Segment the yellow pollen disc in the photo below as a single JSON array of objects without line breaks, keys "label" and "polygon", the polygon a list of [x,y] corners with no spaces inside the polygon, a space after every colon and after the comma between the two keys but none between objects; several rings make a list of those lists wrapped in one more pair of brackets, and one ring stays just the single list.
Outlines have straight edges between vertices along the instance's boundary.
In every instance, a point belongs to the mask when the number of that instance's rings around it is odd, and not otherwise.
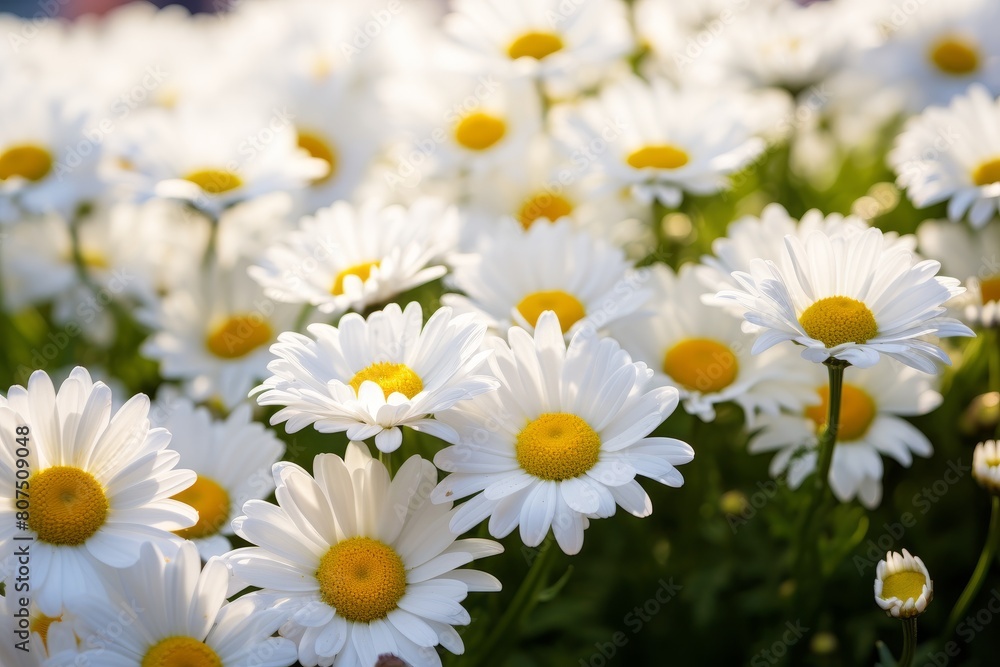
[{"label": "yellow pollen disc", "polygon": [[1000,275],[996,275],[985,279],[981,281],[980,286],[982,301],[984,305],[990,302],[995,301],[1000,302]]},{"label": "yellow pollen disc", "polygon": [[841,296],[822,298],[808,307],[799,317],[799,321],[808,336],[824,343],[828,349],[849,342],[863,344],[878,334],[878,327],[873,314],[865,304],[852,298]]},{"label": "yellow pollen disc", "polygon": [[476,112],[466,116],[459,121],[454,130],[456,141],[462,146],[471,150],[483,151],[490,148],[500,141],[506,133],[506,122],[501,118],[481,112]]},{"label": "yellow pollen disc", "polygon": [[363,282],[367,280],[370,276],[372,269],[381,265],[379,261],[362,263],[349,267],[338,273],[331,289],[331,294],[338,296],[344,294],[344,279],[348,276],[357,276]]},{"label": "yellow pollen disc", "polygon": [[517,219],[526,231],[537,219],[545,218],[552,222],[569,215],[573,212],[574,208],[573,204],[565,198],[559,195],[542,192],[527,199],[518,212]]},{"label": "yellow pollen disc", "polygon": [[540,60],[562,49],[565,45],[559,35],[547,32],[529,32],[520,36],[512,42],[508,48],[508,54],[511,59],[517,59],[523,57],[528,57]]},{"label": "yellow pollen disc", "polygon": [[739,367],[737,359],[729,347],[717,341],[704,338],[693,338],[680,341],[667,350],[663,363],[663,372],[686,389],[707,393],[718,392],[732,384],[738,375]]},{"label": "yellow pollen disc", "polygon": [[322,599],[346,620],[359,623],[367,623],[384,618],[395,609],[406,590],[406,572],[402,558],[389,546],[378,540],[366,537],[352,537],[332,546],[322,558],[316,574]]},{"label": "yellow pollen disc", "polygon": [[[877,406],[872,397],[862,389],[854,385],[845,383],[842,388],[841,404],[838,437],[839,441],[850,442],[862,438],[871,426],[877,414]],[[818,431],[825,427],[829,408],[829,387],[825,385],[817,389],[821,399],[821,404],[807,407],[805,411],[806,416],[815,423]]]},{"label": "yellow pollen disc", "polygon": [[197,185],[208,194],[221,194],[241,187],[243,183],[239,176],[231,171],[215,169],[205,169],[192,172],[182,178]]},{"label": "yellow pollen disc", "polygon": [[929,55],[932,62],[939,70],[950,75],[965,75],[976,71],[979,67],[979,55],[975,45],[966,40],[959,37],[950,36],[939,40],[931,49]]},{"label": "yellow pollen disc", "polygon": [[109,511],[109,503],[101,484],[89,473],[79,468],[66,466],[53,466],[34,474],[29,480],[30,497],[28,527],[36,532],[40,541],[58,545],[77,546],[83,544],[104,525]]},{"label": "yellow pollen disc", "polygon": [[912,571],[904,571],[892,574],[886,577],[883,582],[882,599],[886,599],[897,598],[904,602],[909,599],[917,599],[921,595],[923,586],[925,585],[926,579],[922,572]]},{"label": "yellow pollen disc", "polygon": [[329,165],[329,170],[327,174],[312,181],[313,185],[328,181],[335,176],[338,164],[336,151],[321,135],[312,132],[300,130],[298,133],[298,146],[308,152],[311,157],[323,160]]},{"label": "yellow pollen disc", "polygon": [[569,293],[559,290],[551,290],[532,293],[522,299],[516,308],[531,326],[535,326],[542,313],[547,310],[554,311],[558,317],[563,334],[568,332],[575,323],[585,317],[586,313],[584,306],[581,302]]},{"label": "yellow pollen disc", "polygon": [[206,338],[206,346],[211,353],[218,357],[225,359],[233,359],[243,357],[259,347],[268,343],[273,338],[273,332],[267,321],[257,314],[238,314],[230,317],[217,326]]},{"label": "yellow pollen disc", "polygon": [[53,159],[50,153],[42,147],[30,144],[13,146],[0,153],[0,180],[5,180],[12,177],[20,177],[35,182],[41,180],[51,171],[53,164]]},{"label": "yellow pollen disc", "polygon": [[567,413],[544,413],[528,423],[517,436],[515,446],[517,461],[524,471],[538,478],[554,481],[566,480],[584,474],[598,462],[601,444],[600,437],[586,421],[576,415]]},{"label": "yellow pollen disc", "polygon": [[198,475],[193,485],[172,497],[173,499],[189,505],[198,511],[199,516],[198,521],[194,526],[176,531],[177,535],[185,539],[197,539],[217,534],[226,524],[230,514],[231,504],[229,493],[219,484],[206,476]]},{"label": "yellow pollen disc", "polygon": [[411,399],[423,389],[423,384],[421,379],[414,371],[404,364],[388,362],[376,362],[356,373],[349,383],[358,393],[363,382],[368,381],[374,382],[381,387],[386,398],[396,391]]},{"label": "yellow pollen disc", "polygon": [[204,643],[188,636],[173,636],[160,641],[148,650],[141,663],[141,667],[223,667],[222,661],[213,649]]},{"label": "yellow pollen disc", "polygon": [[63,616],[55,617],[50,617],[43,614],[39,614],[32,619],[30,626],[30,631],[39,635],[41,639],[44,648],[48,652],[47,639],[47,633],[52,623],[61,622]]},{"label": "yellow pollen disc", "polygon": [[653,145],[643,147],[629,154],[626,160],[629,165],[636,169],[650,168],[661,169],[675,169],[685,166],[689,161],[689,156],[683,149],[669,144]]},{"label": "yellow pollen disc", "polygon": [[989,185],[1000,181],[1000,156],[981,163],[973,172],[972,178],[975,185],[980,186]]}]

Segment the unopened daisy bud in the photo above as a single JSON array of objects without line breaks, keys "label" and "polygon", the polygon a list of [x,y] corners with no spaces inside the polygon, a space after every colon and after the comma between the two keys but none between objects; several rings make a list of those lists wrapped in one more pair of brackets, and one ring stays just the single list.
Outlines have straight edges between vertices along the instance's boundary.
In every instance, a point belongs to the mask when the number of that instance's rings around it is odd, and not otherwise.
[{"label": "unopened daisy bud", "polygon": [[933,596],[933,583],[925,566],[919,558],[911,555],[907,550],[903,549],[902,554],[888,551],[885,559],[879,562],[874,585],[875,602],[890,615],[897,618],[910,618],[923,613]]},{"label": "unopened daisy bud", "polygon": [[988,440],[978,444],[974,451],[972,473],[977,482],[993,495],[1000,495],[1000,448],[995,440]]}]

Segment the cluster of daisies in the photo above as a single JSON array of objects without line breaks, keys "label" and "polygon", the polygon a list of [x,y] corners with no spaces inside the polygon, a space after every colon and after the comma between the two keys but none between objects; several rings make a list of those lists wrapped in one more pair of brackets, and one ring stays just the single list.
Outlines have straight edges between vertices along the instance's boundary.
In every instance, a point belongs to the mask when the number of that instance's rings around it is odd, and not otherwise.
[{"label": "cluster of daisies", "polygon": [[[677,408],[708,424],[725,405],[742,412],[751,453],[772,452],[771,473],[795,489],[815,470],[831,397],[823,362],[847,365],[829,483],[837,500],[879,506],[886,457],[905,467],[934,448],[907,419],[936,409],[946,341],[1000,326],[1000,43],[993,37],[1000,6],[988,0],[928,1],[909,14],[887,0],[677,2],[666,0],[455,0],[449,4],[411,0],[245,0],[209,16],[139,3],[75,23],[1,16],[0,112],[0,271],[4,337],[24,337],[24,318],[45,319],[52,342],[11,366],[15,376],[0,403],[0,570],[5,586],[1,624],[16,622],[18,547],[31,543],[30,656],[0,642],[3,665],[369,667],[389,653],[414,666],[441,665],[438,647],[461,654],[468,593],[500,590],[496,577],[465,565],[504,550],[492,539],[459,537],[474,529],[536,548],[550,535],[565,554],[580,553],[590,520],[653,512],[639,476],[676,488],[695,450],[659,428]],[[865,216],[808,211],[798,219],[779,203],[751,204],[700,260],[674,266],[662,248],[696,230],[677,210],[693,199],[726,197],[776,150],[786,148],[790,172],[821,189],[845,156],[873,147],[905,118],[888,160],[914,206],[941,204],[948,219],[926,220],[914,234],[883,233]],[[98,351],[122,345],[123,330],[142,332],[138,355],[157,366],[160,385],[152,404],[100,367],[48,368],[70,338]],[[346,452],[317,454],[309,471],[284,459],[287,448],[263,417],[286,430],[345,434]],[[431,441],[436,451],[427,461],[410,444]],[[31,498],[21,523],[18,489]]]}]

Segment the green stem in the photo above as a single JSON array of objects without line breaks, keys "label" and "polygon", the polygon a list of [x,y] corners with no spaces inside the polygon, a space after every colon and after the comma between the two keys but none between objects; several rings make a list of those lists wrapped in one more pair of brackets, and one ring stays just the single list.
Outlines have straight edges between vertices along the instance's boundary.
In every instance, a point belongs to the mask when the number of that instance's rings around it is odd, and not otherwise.
[{"label": "green stem", "polygon": [[313,306],[308,303],[304,303],[297,316],[292,330],[299,333],[303,333],[303,330],[308,319],[313,310]]},{"label": "green stem", "polygon": [[917,642],[917,617],[913,616],[902,620],[904,641],[902,654],[897,667],[911,667],[916,650]]},{"label": "green stem", "polygon": [[811,617],[818,596],[811,594],[806,583],[811,582],[821,586],[823,579],[822,566],[820,554],[820,537],[830,506],[829,476],[839,428],[844,372],[850,363],[830,357],[825,363],[828,369],[829,385],[829,396],[826,426],[819,438],[817,463],[813,486],[806,510],[803,514],[797,530],[800,540],[794,552],[792,572],[795,584],[795,608],[806,617]]},{"label": "green stem", "polygon": [[477,650],[479,660],[470,663],[485,667],[500,664],[509,650],[515,646],[512,634],[531,613],[539,601],[539,595],[548,582],[548,575],[560,551],[550,532],[541,545],[537,554],[512,601],[487,638]]},{"label": "green stem", "polygon": [[385,466],[389,474],[390,478],[393,476],[392,455],[391,453],[382,452],[380,449],[378,452],[378,458],[381,463]]},{"label": "green stem", "polygon": [[944,635],[945,640],[951,638],[958,624],[965,616],[969,607],[981,588],[984,582],[1000,542],[1000,496],[993,496],[991,518],[986,540],[977,565],[967,585],[950,614],[946,631]]}]

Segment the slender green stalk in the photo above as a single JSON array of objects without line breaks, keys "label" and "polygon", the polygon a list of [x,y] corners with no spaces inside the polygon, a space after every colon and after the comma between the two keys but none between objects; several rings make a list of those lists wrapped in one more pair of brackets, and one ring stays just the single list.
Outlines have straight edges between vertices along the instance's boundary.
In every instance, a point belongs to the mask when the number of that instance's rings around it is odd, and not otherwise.
[{"label": "slender green stalk", "polygon": [[391,478],[393,475],[392,454],[383,452],[380,449],[378,452],[378,458],[381,463],[385,466]]},{"label": "slender green stalk", "polygon": [[539,594],[546,587],[551,569],[556,560],[559,549],[550,533],[543,542],[513,600],[482,645],[477,647],[478,660],[470,663],[484,667],[499,664],[509,651],[516,643],[513,636],[524,619],[528,617],[539,601]]},{"label": "slender green stalk", "polygon": [[951,639],[958,624],[965,616],[969,607],[981,588],[1000,544],[1000,496],[993,496],[991,518],[986,540],[978,562],[966,587],[956,603],[949,617],[947,628],[944,635],[944,640]]},{"label": "slender green stalk", "polygon": [[819,438],[817,468],[809,503],[799,530],[801,541],[796,552],[796,564],[795,571],[799,576],[797,584],[802,585],[802,575],[809,575],[804,570],[808,568],[811,560],[806,554],[817,555],[818,537],[825,521],[828,496],[830,492],[829,485],[829,475],[840,424],[840,416],[843,388],[844,372],[849,363],[831,358],[824,363],[828,367],[829,387],[829,400],[826,426]]},{"label": "slender green stalk", "polygon": [[300,333],[303,333],[303,329],[305,328],[305,324],[308,320],[313,310],[313,306],[308,303],[304,303],[296,318],[296,320],[293,326],[293,331]]},{"label": "slender green stalk", "polygon": [[897,667],[911,667],[917,647],[917,617],[913,616],[902,620],[904,641],[902,654]]}]

